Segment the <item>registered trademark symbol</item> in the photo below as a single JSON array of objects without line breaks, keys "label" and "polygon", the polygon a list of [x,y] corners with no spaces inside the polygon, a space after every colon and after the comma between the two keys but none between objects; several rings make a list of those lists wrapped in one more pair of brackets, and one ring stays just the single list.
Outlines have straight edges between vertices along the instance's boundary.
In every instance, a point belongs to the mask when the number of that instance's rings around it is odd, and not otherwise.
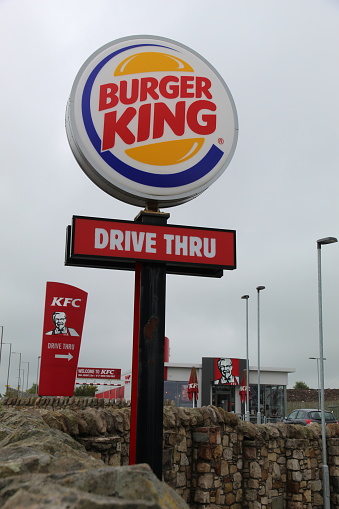
[{"label": "registered trademark symbol", "polygon": [[224,143],[224,139],[222,138],[218,138],[218,142],[219,144],[223,144]]}]

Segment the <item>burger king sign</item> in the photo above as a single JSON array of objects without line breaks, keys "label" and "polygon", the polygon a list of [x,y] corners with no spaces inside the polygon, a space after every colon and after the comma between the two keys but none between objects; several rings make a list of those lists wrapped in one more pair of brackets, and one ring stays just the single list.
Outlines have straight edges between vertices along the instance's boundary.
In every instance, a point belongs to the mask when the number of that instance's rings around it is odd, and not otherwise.
[{"label": "burger king sign", "polygon": [[67,106],[66,119],[66,129],[71,149],[80,166],[92,181],[109,194],[123,201],[137,206],[156,207],[169,207],[189,201],[201,193],[222,174],[232,158],[236,146],[238,127],[236,109],[231,95],[224,81],[214,68],[199,55],[187,47],[172,40],[150,36],[136,36],[117,40],[99,49],[84,63],[75,80]]}]

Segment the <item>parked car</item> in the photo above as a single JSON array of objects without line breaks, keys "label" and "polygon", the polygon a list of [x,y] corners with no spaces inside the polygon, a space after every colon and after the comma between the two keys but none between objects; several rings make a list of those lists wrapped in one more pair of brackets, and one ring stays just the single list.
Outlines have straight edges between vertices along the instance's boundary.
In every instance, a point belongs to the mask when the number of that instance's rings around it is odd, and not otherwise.
[{"label": "parked car", "polygon": [[[321,411],[317,409],[294,409],[283,421],[284,423],[289,424],[297,424],[306,425],[315,422],[321,424]],[[327,424],[334,423],[338,423],[337,419],[331,411],[325,411],[325,423]]]}]

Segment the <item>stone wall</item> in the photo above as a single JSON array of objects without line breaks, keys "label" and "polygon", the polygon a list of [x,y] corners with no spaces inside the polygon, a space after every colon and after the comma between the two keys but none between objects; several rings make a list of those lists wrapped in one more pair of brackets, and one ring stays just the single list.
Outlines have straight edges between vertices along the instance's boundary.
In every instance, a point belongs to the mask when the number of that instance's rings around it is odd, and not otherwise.
[{"label": "stone wall", "polygon": [[[306,427],[287,425],[281,423],[258,425],[240,421],[237,416],[212,406],[192,409],[164,406],[163,478],[188,504],[192,509],[215,509],[227,507],[234,509],[322,509],[321,452],[321,427],[316,423]],[[8,400],[3,400],[3,408],[11,408],[40,415],[49,426],[68,434],[85,447],[88,453],[96,459],[101,459],[108,465],[127,465],[129,460],[129,427],[130,407],[114,408],[118,402],[94,402],[90,398],[85,401],[68,400],[66,404],[54,398],[32,399],[28,401]],[[339,425],[328,425],[327,430],[328,463],[330,475],[332,509],[339,508]]]},{"label": "stone wall", "polygon": [[[307,402],[318,401],[318,389],[287,389],[287,398],[288,402]],[[325,404],[329,401],[335,401],[339,402],[339,389],[332,389],[326,388],[328,389],[324,389]]]},{"label": "stone wall", "polygon": [[[319,393],[317,389],[287,389],[287,408],[286,415],[290,413],[293,410],[299,408],[319,408]],[[324,400],[325,410],[331,410],[339,421],[339,389],[331,389],[327,388],[329,389],[324,389]]]}]

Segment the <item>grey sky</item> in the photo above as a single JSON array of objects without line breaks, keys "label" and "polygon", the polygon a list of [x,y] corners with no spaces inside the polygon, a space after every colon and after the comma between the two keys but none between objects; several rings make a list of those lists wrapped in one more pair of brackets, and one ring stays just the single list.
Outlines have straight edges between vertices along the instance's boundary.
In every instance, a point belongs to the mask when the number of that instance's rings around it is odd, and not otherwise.
[{"label": "grey sky", "polygon": [[[64,267],[65,230],[73,214],[131,220],[138,214],[139,208],[119,202],[96,187],[85,175],[77,164],[70,150],[64,128],[64,114],[73,81],[83,62],[102,45],[121,37],[138,34],[158,35],[176,40],[198,52],[214,66],[226,81],[236,104],[240,127],[238,144],[233,160],[221,178],[198,198],[184,205],[168,209],[171,215],[168,223],[237,230],[237,268],[220,279],[167,276],[167,296],[166,335],[170,338],[171,361],[199,363],[203,356],[245,357],[245,303],[239,297],[249,293],[250,365],[257,365],[256,285],[266,285],[266,290],[261,293],[261,366],[296,367],[296,373],[290,376],[290,387],[297,379],[317,388],[316,362],[307,359],[318,356],[317,266],[316,239],[328,236],[339,236],[338,214],[339,164],[339,3],[334,0],[209,0],[160,1],[66,0],[0,0],[1,80],[0,84],[1,174],[0,198],[1,218],[1,244],[0,325],[4,326],[4,342],[12,342],[14,351],[22,353],[22,360],[30,363],[30,386],[36,379],[37,359],[40,354],[45,288],[46,281],[57,281],[79,286],[89,294],[79,365],[128,369],[131,363],[134,274],[126,272]],[[325,387],[338,387],[339,275],[339,243],[322,249],[323,268]],[[0,393],[5,389],[9,348],[4,344],[0,373]],[[18,356],[12,356],[11,385],[16,385]]]}]

